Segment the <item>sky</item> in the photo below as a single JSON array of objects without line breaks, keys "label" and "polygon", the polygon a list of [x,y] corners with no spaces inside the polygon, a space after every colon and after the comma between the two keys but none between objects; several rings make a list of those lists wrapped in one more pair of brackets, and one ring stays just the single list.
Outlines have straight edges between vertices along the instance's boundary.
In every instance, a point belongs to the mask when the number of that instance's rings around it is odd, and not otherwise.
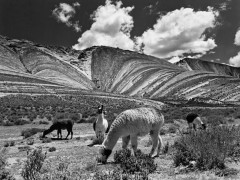
[{"label": "sky", "polygon": [[109,0],[0,0],[0,35],[6,36],[10,38],[25,39],[46,45],[68,46],[80,50],[96,45],[102,45],[116,47],[123,49],[137,51],[163,59],[175,62],[185,57],[196,58],[209,61],[228,64],[235,66],[240,67],[240,0],[123,0],[119,1]]}]

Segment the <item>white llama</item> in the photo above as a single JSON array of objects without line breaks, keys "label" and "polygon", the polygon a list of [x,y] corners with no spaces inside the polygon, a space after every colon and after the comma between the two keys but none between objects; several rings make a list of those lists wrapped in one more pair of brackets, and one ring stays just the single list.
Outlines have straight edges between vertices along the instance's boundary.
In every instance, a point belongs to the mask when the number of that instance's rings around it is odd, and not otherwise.
[{"label": "white llama", "polygon": [[159,133],[161,128],[164,123],[164,118],[160,111],[154,108],[150,107],[141,107],[143,108],[130,109],[123,112],[116,117],[111,126],[109,132],[102,145],[103,147],[99,150],[100,156],[97,161],[105,164],[119,138],[122,137],[122,149],[126,149],[130,139],[131,143],[132,149],[135,155],[137,148],[137,136],[143,136],[149,133],[152,139],[153,145],[149,156],[153,157],[153,154],[158,145],[157,155],[155,156],[159,156],[162,144],[162,140]]},{"label": "white llama", "polygon": [[104,112],[103,107],[104,109],[103,105],[102,105],[98,107],[97,115],[98,114],[96,121],[93,124],[93,128],[95,132],[96,136],[97,139],[95,140],[90,144],[87,146],[91,146],[90,147],[96,144],[101,144],[103,142],[105,135],[109,129],[109,127],[108,122],[104,116]]}]

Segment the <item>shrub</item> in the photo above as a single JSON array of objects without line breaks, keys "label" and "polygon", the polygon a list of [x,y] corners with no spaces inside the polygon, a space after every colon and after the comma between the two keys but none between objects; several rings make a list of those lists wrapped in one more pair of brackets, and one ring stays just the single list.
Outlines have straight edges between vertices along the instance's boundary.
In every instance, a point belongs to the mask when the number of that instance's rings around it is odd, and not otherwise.
[{"label": "shrub", "polygon": [[[85,179],[87,178],[82,178],[81,170],[77,168],[77,170],[73,169],[71,166],[75,167],[78,165],[73,165],[73,163],[70,163],[69,160],[65,161],[65,159],[58,156],[57,157],[56,161],[54,161],[54,166],[52,165],[52,161],[48,161],[48,159],[44,164],[44,165],[41,170],[42,175],[42,179],[51,180],[76,180]],[[88,179],[90,179],[89,177]]]},{"label": "shrub", "polygon": [[7,151],[4,147],[0,152],[0,179],[3,180],[15,180],[15,179],[8,170],[5,169],[6,165],[7,165],[6,158],[6,151]]},{"label": "shrub", "polygon": [[41,172],[40,171],[43,165],[44,161],[46,158],[46,152],[45,154],[43,153],[41,148],[39,147],[31,152],[28,156],[23,168],[21,172],[21,174],[24,180],[30,180],[39,179],[41,174]]},{"label": "shrub", "polygon": [[167,130],[162,128],[160,131],[160,135],[165,135],[167,132]]},{"label": "shrub", "polygon": [[13,140],[9,142],[10,146],[15,146],[15,140],[14,142]]},{"label": "shrub", "polygon": [[162,152],[164,153],[162,154],[167,154],[169,150],[169,142],[167,142],[165,146],[164,145]]},{"label": "shrub", "polygon": [[9,147],[10,145],[8,141],[5,141],[4,143],[4,147]]},{"label": "shrub", "polygon": [[217,170],[215,173],[216,175],[221,177],[225,176],[229,176],[236,175],[239,173],[239,170],[232,168],[228,168],[221,170]]},{"label": "shrub", "polygon": [[99,171],[94,174],[93,180],[148,180],[148,177],[146,173],[139,173],[131,174],[123,173],[121,169],[119,170],[107,171],[103,172],[99,172]]},{"label": "shrub", "polygon": [[175,125],[171,125],[168,130],[170,133],[176,133],[177,131],[177,127]]},{"label": "shrub", "polygon": [[39,132],[43,132],[44,130],[45,129],[35,128],[28,128],[30,129],[22,130],[21,135],[22,136],[24,136],[24,138],[27,138],[38,133]]},{"label": "shrub", "polygon": [[14,123],[9,121],[8,119],[7,121],[3,122],[3,126],[13,126],[14,124]]},{"label": "shrub", "polygon": [[34,139],[32,138],[27,140],[27,145],[33,145],[34,143]]},{"label": "shrub", "polygon": [[52,142],[52,139],[50,138],[44,138],[42,141],[42,143],[48,143]]},{"label": "shrub", "polygon": [[51,147],[47,150],[50,152],[56,151],[56,148],[55,147]]},{"label": "shrub", "polygon": [[198,132],[193,131],[188,134],[181,135],[181,137],[176,141],[174,145],[175,149],[174,158],[174,162],[175,166],[184,165],[190,165],[191,160],[196,162],[196,168],[203,170],[209,170],[214,168],[225,169],[225,161],[226,157],[230,157],[239,158],[239,156],[235,152],[239,149],[239,145],[240,129],[237,127],[229,128],[231,127],[214,127],[204,131],[196,131]]},{"label": "shrub", "polygon": [[18,119],[14,121],[15,126],[16,125],[20,125],[29,124],[30,122],[26,120],[22,119]]},{"label": "shrub", "polygon": [[49,122],[45,121],[41,121],[43,120],[39,121],[39,124],[49,124]]},{"label": "shrub", "polygon": [[124,149],[126,150],[121,150],[117,151],[114,155],[114,159],[115,163],[120,163],[120,167],[122,168],[124,174],[125,173],[133,174],[136,173],[144,173],[148,174],[154,172],[156,169],[156,164],[154,164],[154,160],[150,157],[148,155],[144,154],[139,150],[137,151],[135,156],[133,156],[131,155],[131,151],[128,149]]},{"label": "shrub", "polygon": [[4,143],[4,147],[13,146],[15,145],[15,141],[11,140],[13,141],[5,141]]}]

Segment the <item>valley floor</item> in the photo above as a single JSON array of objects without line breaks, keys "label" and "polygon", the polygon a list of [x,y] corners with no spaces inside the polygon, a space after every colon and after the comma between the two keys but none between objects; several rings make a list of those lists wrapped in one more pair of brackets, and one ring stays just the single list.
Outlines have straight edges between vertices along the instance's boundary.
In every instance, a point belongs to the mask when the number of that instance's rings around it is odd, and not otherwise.
[{"label": "valley floor", "polygon": [[[97,165],[95,160],[98,154],[98,147],[89,147],[86,145],[90,143],[94,136],[94,133],[92,129],[92,124],[75,124],[73,132],[74,132],[74,136],[72,140],[54,140],[49,143],[44,143],[39,139],[40,133],[33,136],[34,140],[34,145],[26,145],[27,139],[23,139],[20,135],[22,130],[32,127],[45,128],[49,127],[49,125],[43,125],[31,124],[33,125],[14,126],[6,127],[0,126],[0,146],[3,148],[4,142],[14,140],[16,145],[7,148],[8,150],[7,154],[8,168],[14,175],[18,179],[22,179],[20,175],[22,168],[27,157],[27,152],[24,147],[28,146],[32,148],[40,146],[42,147],[44,152],[47,152],[47,157],[46,161],[54,166],[56,162],[60,160],[65,162],[73,169],[85,174],[93,175],[94,171],[98,169],[103,171],[107,169],[111,170],[115,166],[116,166],[113,162],[113,155],[115,151],[121,149],[121,140],[119,140],[115,148],[106,165]],[[149,175],[149,179],[179,179],[177,180],[201,179],[205,180],[212,179],[239,179],[240,175],[234,177],[224,178],[218,177],[212,172],[199,172],[181,173],[181,171],[184,167],[174,168],[171,153],[163,154],[159,157],[154,159],[157,165],[157,169],[154,173]],[[145,153],[149,153],[151,146],[149,143],[149,136],[139,138],[139,148]],[[168,133],[162,136],[165,145],[168,141],[171,145],[173,143],[175,138],[177,138],[177,134],[172,133]],[[240,170],[240,165],[238,164],[232,163],[227,166]],[[57,151],[50,152],[48,151],[50,147],[55,147]],[[56,137],[56,132],[51,133],[53,134],[47,135],[50,137]],[[65,129],[63,132],[63,137],[67,136]]]}]

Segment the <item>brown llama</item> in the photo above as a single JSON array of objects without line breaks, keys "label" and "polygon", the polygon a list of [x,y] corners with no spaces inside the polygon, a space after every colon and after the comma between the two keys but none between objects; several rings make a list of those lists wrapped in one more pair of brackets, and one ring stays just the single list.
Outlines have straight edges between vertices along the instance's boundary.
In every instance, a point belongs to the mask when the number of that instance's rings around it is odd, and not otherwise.
[{"label": "brown llama", "polygon": [[62,119],[58,120],[55,120],[52,125],[51,125],[49,129],[48,129],[43,132],[43,136],[42,136],[43,138],[48,134],[55,130],[57,130],[57,134],[58,138],[59,138],[59,134],[62,140],[62,135],[61,130],[63,129],[67,129],[68,133],[65,139],[67,139],[67,138],[71,132],[71,140],[73,136],[73,131],[72,131],[74,123],[72,120],[68,119]]}]

